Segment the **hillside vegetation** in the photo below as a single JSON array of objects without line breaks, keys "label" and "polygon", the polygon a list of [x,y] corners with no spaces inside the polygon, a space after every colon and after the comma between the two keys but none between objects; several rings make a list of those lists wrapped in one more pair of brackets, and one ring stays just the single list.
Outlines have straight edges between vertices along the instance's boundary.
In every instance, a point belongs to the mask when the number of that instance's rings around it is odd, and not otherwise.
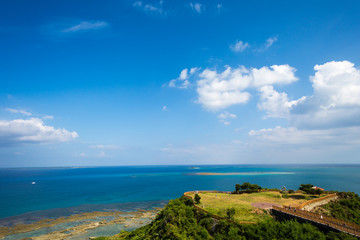
[{"label": "hillside vegetation", "polygon": [[334,232],[324,233],[314,226],[308,223],[302,224],[295,221],[289,221],[279,222],[272,219],[268,219],[257,224],[243,224],[241,225],[229,220],[216,220],[212,219],[211,214],[206,214],[200,211],[195,208],[191,199],[183,197],[179,199],[171,200],[165,208],[159,213],[154,221],[150,224],[131,232],[123,232],[115,236],[111,237],[98,238],[98,240],[103,239],[109,240],[128,239],[180,239],[229,239],[230,240],[243,239],[320,239],[318,240],[332,239],[338,240],[343,239],[357,239],[349,235]]},{"label": "hillside vegetation", "polygon": [[360,196],[352,192],[339,192],[337,194],[339,198],[337,201],[331,201],[331,202],[327,204],[322,206],[322,208],[326,209],[329,213],[330,216],[340,219],[358,224],[360,224]]}]

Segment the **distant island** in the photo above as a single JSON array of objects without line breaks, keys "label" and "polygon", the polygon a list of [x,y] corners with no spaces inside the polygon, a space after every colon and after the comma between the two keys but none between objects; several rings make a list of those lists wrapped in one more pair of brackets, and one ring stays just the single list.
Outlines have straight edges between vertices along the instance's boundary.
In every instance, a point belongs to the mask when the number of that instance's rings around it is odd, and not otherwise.
[{"label": "distant island", "polygon": [[284,187],[280,189],[267,189],[251,183],[235,184],[235,191],[228,192],[220,191],[201,191],[197,190],[185,193],[182,197],[169,202],[150,224],[130,232],[123,231],[114,236],[94,238],[100,240],[135,239],[355,239],[360,236],[360,199],[357,194],[349,192],[343,192],[325,191],[321,188],[310,184],[301,184],[298,190],[288,190]]},{"label": "distant island", "polygon": [[197,172],[195,173],[186,173],[189,175],[193,175],[210,176],[228,176],[235,175],[233,176],[240,175],[261,175],[270,174],[268,175],[275,174],[294,174],[291,172],[229,172],[224,173],[220,172]]}]

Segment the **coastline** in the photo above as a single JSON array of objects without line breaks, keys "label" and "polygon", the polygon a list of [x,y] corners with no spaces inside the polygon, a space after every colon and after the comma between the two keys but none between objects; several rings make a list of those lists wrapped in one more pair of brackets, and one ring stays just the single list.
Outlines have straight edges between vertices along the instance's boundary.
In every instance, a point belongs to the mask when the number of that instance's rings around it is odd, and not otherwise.
[{"label": "coastline", "polygon": [[[94,205],[90,205],[59,209],[53,209],[42,211],[38,211],[12,217],[0,219],[2,223],[0,226],[0,239],[11,240],[29,238],[38,240],[51,239],[70,239],[74,240],[107,235],[111,236],[123,230],[132,230],[150,223],[166,203],[164,202],[144,202]],[[11,221],[6,224],[6,219],[13,219]],[[87,212],[79,212],[82,210]],[[60,212],[64,213],[60,216]],[[88,210],[93,209],[93,211]]]}]

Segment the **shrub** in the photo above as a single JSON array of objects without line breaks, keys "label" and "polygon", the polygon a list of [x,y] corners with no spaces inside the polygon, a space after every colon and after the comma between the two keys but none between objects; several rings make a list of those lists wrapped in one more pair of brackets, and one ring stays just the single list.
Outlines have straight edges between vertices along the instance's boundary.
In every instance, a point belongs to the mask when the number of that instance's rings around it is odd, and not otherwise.
[{"label": "shrub", "polygon": [[197,194],[196,193],[194,199],[196,204],[199,204],[201,199],[201,197]]}]

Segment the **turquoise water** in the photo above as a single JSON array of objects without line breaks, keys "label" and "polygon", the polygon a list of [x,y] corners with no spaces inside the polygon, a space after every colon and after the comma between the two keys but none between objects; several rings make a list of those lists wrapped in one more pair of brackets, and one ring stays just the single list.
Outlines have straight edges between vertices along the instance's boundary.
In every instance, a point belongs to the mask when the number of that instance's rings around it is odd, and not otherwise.
[{"label": "turquoise water", "polygon": [[[129,211],[139,208],[147,209],[153,207],[162,206],[170,199],[180,197],[184,191],[199,190],[233,190],[236,183],[251,182],[267,188],[280,188],[285,185],[287,189],[297,189],[301,183],[311,183],[327,190],[352,191],[360,194],[360,165],[238,165],[234,166],[224,165],[214,165],[212,166],[152,166],[130,167],[104,167],[82,168],[32,168],[0,169],[0,225],[10,225],[19,221],[28,222],[35,221],[41,218],[48,218],[95,210],[122,210]],[[213,176],[201,176],[194,173],[204,172],[239,173],[235,175]]]}]

